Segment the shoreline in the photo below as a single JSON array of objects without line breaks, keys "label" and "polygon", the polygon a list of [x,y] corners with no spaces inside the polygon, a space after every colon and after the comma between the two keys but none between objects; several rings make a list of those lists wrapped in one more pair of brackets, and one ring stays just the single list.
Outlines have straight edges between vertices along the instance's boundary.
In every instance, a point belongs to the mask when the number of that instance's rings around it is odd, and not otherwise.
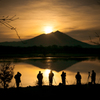
[{"label": "shoreline", "polygon": [[[71,85],[59,86],[46,86],[38,87],[40,86],[26,87],[21,87],[17,89],[17,88],[1,89],[0,90],[1,97],[5,95],[10,96],[10,95],[14,96],[18,98],[34,98],[32,97],[40,99],[44,98],[46,100],[47,98],[49,99],[56,98],[60,99],[59,98],[65,99],[66,97],[70,97],[71,100],[71,97],[75,96],[80,98],[79,96],[83,96],[81,98],[89,98],[89,99],[93,97],[93,96],[98,97],[100,96],[96,93],[100,93],[98,92],[100,89],[100,84],[91,85],[85,84],[83,86],[83,84],[79,86],[75,85]],[[75,99],[74,97],[73,99]]]},{"label": "shoreline", "polygon": [[60,59],[61,58],[73,59],[76,58],[74,59],[83,58],[85,59],[86,58],[87,59],[92,58],[96,59],[94,58],[98,58],[99,60],[100,56],[94,55],[83,55],[85,54],[81,55],[77,55],[76,53],[76,55],[70,54],[72,55],[59,56],[11,56],[1,57],[0,55],[0,59],[44,59],[51,58],[56,59],[56,58]]},{"label": "shoreline", "polygon": [[58,54],[54,54],[56,55],[50,54],[48,54],[44,56],[43,54],[26,54],[28,55],[24,54],[6,54],[2,55],[1,53],[0,58],[1,59],[11,59],[24,58],[30,58],[41,57],[42,58],[51,57],[62,58],[60,57],[65,58],[78,58],[82,57],[80,58],[85,57],[86,58],[91,57],[95,57],[96,59],[96,57],[100,58],[100,55],[96,54],[92,54],[78,53],[67,53],[69,54],[65,53],[60,53]]}]

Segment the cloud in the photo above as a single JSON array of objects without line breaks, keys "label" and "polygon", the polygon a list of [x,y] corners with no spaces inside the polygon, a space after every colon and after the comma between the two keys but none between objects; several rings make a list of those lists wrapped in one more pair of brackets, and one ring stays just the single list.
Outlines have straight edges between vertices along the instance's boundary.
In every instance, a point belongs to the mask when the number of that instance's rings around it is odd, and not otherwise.
[{"label": "cloud", "polygon": [[4,32],[6,31],[1,31],[0,29],[0,42],[9,41],[19,41],[18,37],[17,39],[11,36],[13,36],[13,35],[9,33],[10,34],[6,34],[8,33],[8,31]]},{"label": "cloud", "polygon": [[92,44],[90,41],[90,36],[92,40],[96,42],[98,42],[98,38],[96,36],[95,32],[97,32],[100,37],[100,30],[90,29],[87,30],[75,30],[68,32],[66,32],[66,34],[80,41],[85,42],[91,44]]},{"label": "cloud", "polygon": [[[75,38],[79,40],[86,41],[88,40],[87,36],[92,33],[91,29],[93,28],[95,30],[99,30],[100,26],[100,5],[94,0],[2,0],[0,3],[0,18],[2,18],[2,16],[8,16],[18,15],[16,16],[20,18],[16,21],[14,21],[10,23],[12,26],[16,27],[21,36],[21,37],[25,37],[26,40],[26,36],[32,36],[33,33],[33,37],[36,36],[37,33],[38,35],[43,33],[43,27],[47,25],[50,25],[57,29],[61,29],[60,31],[66,32],[70,32],[68,34]],[[9,38],[14,37],[15,39],[15,35],[13,31],[9,30],[9,32],[7,28],[3,27],[0,26],[0,30],[2,29],[2,34],[13,34],[11,35],[8,36]],[[8,31],[8,32],[4,32],[6,31]],[[16,38],[17,40],[17,35]],[[3,35],[2,36],[3,39]]]},{"label": "cloud", "polygon": [[99,3],[97,1],[99,0],[55,0],[59,2],[59,4],[65,5],[63,4],[65,4],[77,6],[83,6],[96,5]]}]

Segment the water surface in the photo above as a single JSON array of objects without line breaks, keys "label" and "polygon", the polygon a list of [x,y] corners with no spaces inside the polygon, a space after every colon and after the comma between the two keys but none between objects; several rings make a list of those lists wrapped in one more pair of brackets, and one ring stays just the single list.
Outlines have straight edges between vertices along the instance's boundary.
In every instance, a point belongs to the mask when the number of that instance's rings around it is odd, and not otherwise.
[{"label": "water surface", "polygon": [[[66,73],[66,83],[67,85],[76,84],[76,81],[75,76],[78,71],[81,73],[82,78],[81,82],[84,84],[86,84],[88,82],[87,77],[88,79],[88,74],[89,70],[91,73],[93,69],[96,73],[96,83],[100,83],[100,60],[97,58],[93,58],[89,57],[85,58],[82,57],[78,58],[65,58],[49,57],[44,57],[46,58],[39,57],[35,57],[31,58],[27,58],[11,59],[6,59],[6,61],[11,61],[13,66],[14,64],[15,66],[13,72],[14,70],[14,76],[18,71],[22,74],[21,78],[21,82],[20,86],[24,87],[29,86],[35,86],[37,82],[37,75],[40,70],[43,74],[43,84],[45,85],[49,85],[48,77],[49,71],[51,68],[54,74],[53,86],[54,85],[59,85],[57,84],[61,83],[61,75],[62,71],[65,71]],[[15,87],[15,79],[13,78],[10,84],[10,88],[11,86]],[[2,63],[2,59],[0,59],[0,64]]]}]

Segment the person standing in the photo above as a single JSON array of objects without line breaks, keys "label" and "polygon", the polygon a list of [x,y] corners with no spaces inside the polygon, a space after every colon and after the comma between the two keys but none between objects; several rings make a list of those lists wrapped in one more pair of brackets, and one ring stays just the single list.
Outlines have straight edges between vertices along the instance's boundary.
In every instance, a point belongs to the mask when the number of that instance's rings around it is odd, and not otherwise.
[{"label": "person standing", "polygon": [[88,72],[88,77],[87,82],[90,83],[91,75],[90,77],[90,72]]},{"label": "person standing", "polygon": [[62,84],[65,85],[66,85],[66,73],[63,71],[61,75],[62,80]]},{"label": "person standing", "polygon": [[49,77],[49,85],[52,86],[54,73],[51,71],[50,70]]},{"label": "person standing", "polygon": [[38,76],[37,74],[38,81],[38,85],[41,86],[42,86],[42,82],[43,76],[40,70]]},{"label": "person standing", "polygon": [[77,72],[76,76],[75,77],[77,81],[77,85],[81,85],[81,77],[80,72]]},{"label": "person standing", "polygon": [[16,83],[17,88],[19,88],[19,83],[21,82],[20,77],[21,77],[21,73],[20,72],[16,72],[18,73],[14,76]]},{"label": "person standing", "polygon": [[96,76],[96,72],[95,74],[94,70],[92,70],[91,79],[91,83],[94,84],[95,84]]}]

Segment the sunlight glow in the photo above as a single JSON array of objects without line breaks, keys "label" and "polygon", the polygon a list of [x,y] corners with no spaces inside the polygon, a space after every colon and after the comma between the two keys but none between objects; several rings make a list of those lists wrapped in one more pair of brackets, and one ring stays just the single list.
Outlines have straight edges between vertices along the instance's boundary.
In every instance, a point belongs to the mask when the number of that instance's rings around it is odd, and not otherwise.
[{"label": "sunlight glow", "polygon": [[50,70],[51,69],[46,69],[44,73],[46,75],[44,76],[49,76]]},{"label": "sunlight glow", "polygon": [[47,27],[46,26],[44,30],[45,34],[51,33],[53,31],[52,27],[48,26]]}]

